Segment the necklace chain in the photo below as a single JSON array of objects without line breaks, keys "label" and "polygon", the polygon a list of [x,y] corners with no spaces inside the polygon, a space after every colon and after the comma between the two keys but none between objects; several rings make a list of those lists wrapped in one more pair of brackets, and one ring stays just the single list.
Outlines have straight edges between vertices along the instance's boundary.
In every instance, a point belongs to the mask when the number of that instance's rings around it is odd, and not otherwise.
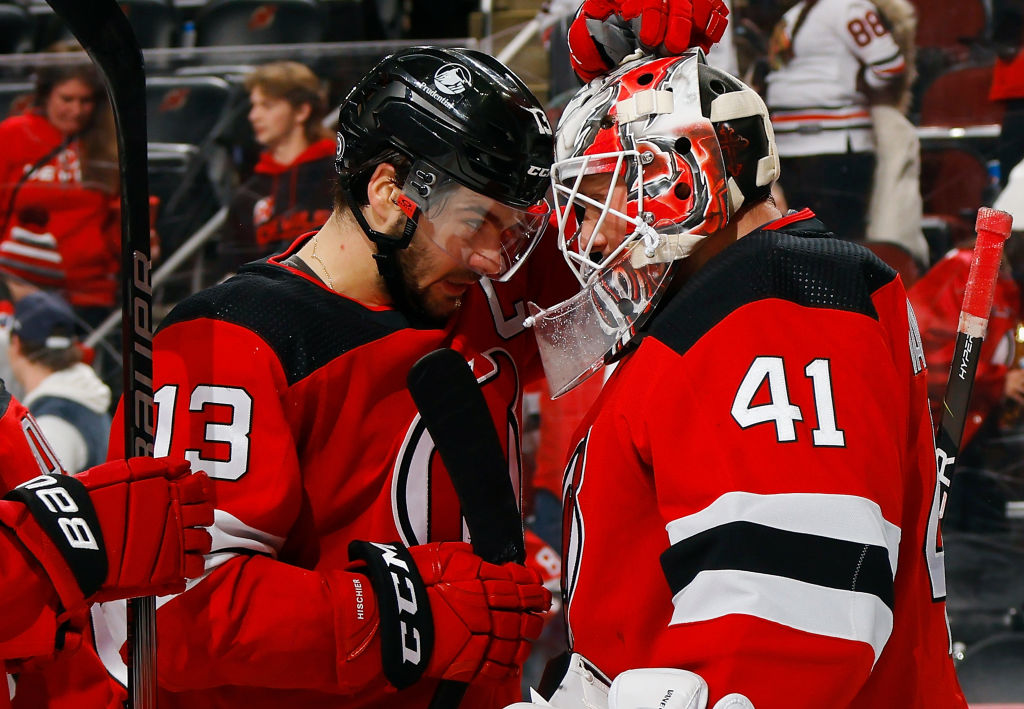
[{"label": "necklace chain", "polygon": [[329,272],[326,266],[317,253],[318,239],[318,233],[313,239],[313,248],[310,256],[318,263],[323,272],[327,282],[328,287],[333,291],[334,289],[333,282]]}]

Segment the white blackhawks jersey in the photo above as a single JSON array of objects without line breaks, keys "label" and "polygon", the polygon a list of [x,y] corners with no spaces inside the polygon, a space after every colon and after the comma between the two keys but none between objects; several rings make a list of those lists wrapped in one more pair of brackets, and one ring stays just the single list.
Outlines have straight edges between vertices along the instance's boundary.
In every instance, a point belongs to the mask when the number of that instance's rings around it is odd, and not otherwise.
[{"label": "white blackhawks jersey", "polygon": [[906,69],[904,58],[875,5],[868,0],[818,0],[806,13],[802,22],[796,26],[808,0],[801,0],[785,14],[774,40],[789,48],[781,56],[784,65],[768,74],[766,99],[772,118],[779,154],[784,157],[873,151],[874,142],[867,97],[858,87],[862,82],[875,89],[884,87],[898,78]]}]

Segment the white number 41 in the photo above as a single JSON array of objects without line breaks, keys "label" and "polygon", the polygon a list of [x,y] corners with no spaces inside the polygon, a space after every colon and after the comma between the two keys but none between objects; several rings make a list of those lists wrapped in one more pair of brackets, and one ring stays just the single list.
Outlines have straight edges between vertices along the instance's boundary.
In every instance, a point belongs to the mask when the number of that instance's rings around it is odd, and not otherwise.
[{"label": "white number 41", "polygon": [[[760,356],[755,359],[744,376],[732,404],[731,413],[734,419],[743,429],[763,423],[774,423],[778,442],[797,441],[795,422],[804,420],[800,407],[791,403],[783,359],[772,356]],[[805,376],[812,380],[816,416],[818,427],[812,430],[813,444],[820,447],[845,447],[845,433],[837,428],[828,359],[815,359],[804,368]],[[754,398],[767,378],[770,400],[767,404],[752,405]]]}]

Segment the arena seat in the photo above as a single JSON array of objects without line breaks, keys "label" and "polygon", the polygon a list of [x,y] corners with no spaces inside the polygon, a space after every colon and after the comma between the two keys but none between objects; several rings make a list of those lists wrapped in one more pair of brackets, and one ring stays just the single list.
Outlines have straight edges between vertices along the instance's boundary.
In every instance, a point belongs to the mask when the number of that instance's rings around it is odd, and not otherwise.
[{"label": "arena seat", "polygon": [[231,85],[222,78],[211,76],[150,76],[146,82],[147,116],[150,142],[178,143],[199,145],[206,139],[229,107],[236,94]]},{"label": "arena seat", "polygon": [[955,245],[973,237],[977,210],[990,200],[991,181],[982,157],[967,148],[922,145],[921,156],[921,192],[925,216],[940,219],[948,224],[950,245]]},{"label": "arena seat", "polygon": [[231,163],[224,137],[226,129],[233,124],[239,112],[245,110],[244,91],[221,78],[212,76],[154,76],[147,78],[146,92],[151,192],[161,200],[157,225],[166,253],[170,254],[197,228],[229,199],[229,190]]},{"label": "arena seat", "polygon": [[918,24],[916,43],[918,47],[928,47],[949,48],[983,36],[986,31],[989,19],[987,9],[981,0],[957,0],[953,2],[937,2],[933,0],[911,0],[918,10]]},{"label": "arena seat", "polygon": [[992,80],[993,62],[977,64],[965,64],[954,66],[937,76],[923,91],[921,99],[920,126],[961,126],[1001,124],[1004,108],[1003,103],[990,101],[988,95]]},{"label": "arena seat", "polygon": [[15,53],[29,51],[32,47],[34,28],[33,18],[25,8],[14,4],[0,3],[0,53]]},{"label": "arena seat", "polygon": [[169,48],[175,46],[180,22],[178,11],[171,0],[119,0],[119,4],[132,26],[139,44],[143,48]]},{"label": "arena seat", "polygon": [[209,0],[199,10],[195,17],[197,46],[254,45],[319,42],[324,37],[327,13],[316,0],[277,0],[271,3],[258,0]]}]

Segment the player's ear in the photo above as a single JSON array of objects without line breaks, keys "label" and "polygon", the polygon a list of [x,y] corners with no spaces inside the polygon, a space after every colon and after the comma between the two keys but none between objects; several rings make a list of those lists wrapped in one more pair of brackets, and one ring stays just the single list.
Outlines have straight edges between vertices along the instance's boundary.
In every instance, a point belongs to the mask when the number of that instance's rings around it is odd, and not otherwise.
[{"label": "player's ear", "polygon": [[380,229],[396,220],[403,214],[396,203],[401,191],[396,182],[396,172],[394,166],[388,163],[381,163],[375,170],[367,185],[367,193],[369,208],[367,218],[371,225],[376,229]]}]

